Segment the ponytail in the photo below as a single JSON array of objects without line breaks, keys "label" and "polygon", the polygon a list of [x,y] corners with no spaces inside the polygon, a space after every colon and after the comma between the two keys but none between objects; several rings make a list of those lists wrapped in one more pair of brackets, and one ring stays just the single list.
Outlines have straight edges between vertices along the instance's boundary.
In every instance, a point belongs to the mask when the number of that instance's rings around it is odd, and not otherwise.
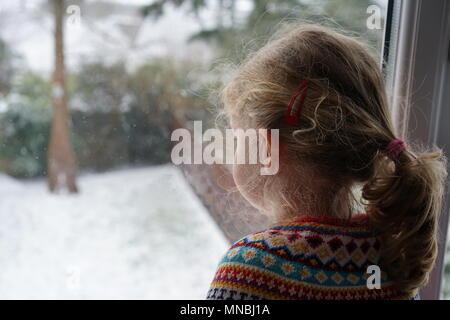
[{"label": "ponytail", "polygon": [[381,151],[375,155],[373,175],[363,187],[362,196],[366,203],[366,210],[374,229],[379,235],[382,244],[381,251],[381,268],[394,280],[398,283],[399,289],[405,292],[413,292],[418,288],[426,284],[437,255],[437,225],[439,216],[441,212],[445,180],[447,174],[446,159],[441,150],[434,151],[415,154],[408,150],[401,151],[395,158],[391,158]]}]

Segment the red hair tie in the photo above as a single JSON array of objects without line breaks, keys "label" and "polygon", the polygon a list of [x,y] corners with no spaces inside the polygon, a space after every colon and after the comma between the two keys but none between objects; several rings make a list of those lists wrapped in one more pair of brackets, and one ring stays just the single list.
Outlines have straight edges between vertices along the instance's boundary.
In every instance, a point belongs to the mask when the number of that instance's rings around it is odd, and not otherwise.
[{"label": "red hair tie", "polygon": [[397,157],[399,153],[405,150],[406,148],[404,141],[405,140],[399,139],[393,139],[383,151],[384,154],[392,160],[393,160]]},{"label": "red hair tie", "polygon": [[[289,125],[294,125],[298,124],[300,118],[302,106],[303,106],[307,91],[308,87],[308,80],[303,80],[292,97],[288,105],[287,111],[285,115],[285,122]],[[299,95],[300,95],[300,99],[299,103],[295,105],[296,107],[295,109],[294,106],[296,100]]]}]

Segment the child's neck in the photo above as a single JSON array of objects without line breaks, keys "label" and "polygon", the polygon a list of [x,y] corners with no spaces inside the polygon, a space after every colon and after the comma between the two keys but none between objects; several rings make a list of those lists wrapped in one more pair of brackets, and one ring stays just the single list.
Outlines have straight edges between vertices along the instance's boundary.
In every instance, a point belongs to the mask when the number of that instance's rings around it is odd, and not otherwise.
[{"label": "child's neck", "polygon": [[310,216],[324,217],[340,219],[349,219],[352,217],[353,213],[349,206],[344,204],[336,204],[335,206],[331,205],[324,206],[326,205],[308,206],[299,206],[295,209],[283,207],[281,206],[273,209],[271,212],[272,221],[275,223],[298,219],[299,217]]}]

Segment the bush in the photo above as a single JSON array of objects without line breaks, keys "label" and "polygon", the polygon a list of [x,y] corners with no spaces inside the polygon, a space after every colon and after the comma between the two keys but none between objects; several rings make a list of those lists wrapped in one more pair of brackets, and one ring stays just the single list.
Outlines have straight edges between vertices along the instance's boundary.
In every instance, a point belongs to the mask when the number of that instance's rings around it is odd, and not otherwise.
[{"label": "bush", "polygon": [[40,77],[31,73],[26,73],[21,78],[17,86],[17,91],[9,97],[7,111],[0,115],[0,169],[14,176],[21,177],[32,177],[46,174],[46,155],[51,121],[50,96],[50,89],[48,83]]}]

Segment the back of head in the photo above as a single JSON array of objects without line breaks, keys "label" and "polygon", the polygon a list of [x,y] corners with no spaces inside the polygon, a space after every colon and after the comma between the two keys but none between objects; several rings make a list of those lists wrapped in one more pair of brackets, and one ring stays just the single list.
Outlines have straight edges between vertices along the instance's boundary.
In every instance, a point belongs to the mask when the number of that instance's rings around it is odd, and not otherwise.
[{"label": "back of head", "polygon": [[[324,27],[312,25],[289,25],[281,30],[272,40],[246,60],[230,83],[225,86],[222,94],[225,110],[245,118],[249,127],[273,129],[280,129],[280,138],[299,166],[307,163],[336,186],[350,193],[351,185],[362,184],[362,200],[374,229],[378,232],[382,243],[382,270],[397,281],[403,290],[411,291],[425,284],[436,257],[437,247],[437,220],[441,210],[447,162],[439,149],[432,152],[421,152],[409,145],[394,158],[389,157],[383,151],[396,136],[390,115],[390,109],[384,85],[384,78],[378,64],[365,45],[348,36]],[[303,106],[298,124],[289,125],[284,122],[287,105],[299,84],[304,80],[308,80],[308,94]]]}]

